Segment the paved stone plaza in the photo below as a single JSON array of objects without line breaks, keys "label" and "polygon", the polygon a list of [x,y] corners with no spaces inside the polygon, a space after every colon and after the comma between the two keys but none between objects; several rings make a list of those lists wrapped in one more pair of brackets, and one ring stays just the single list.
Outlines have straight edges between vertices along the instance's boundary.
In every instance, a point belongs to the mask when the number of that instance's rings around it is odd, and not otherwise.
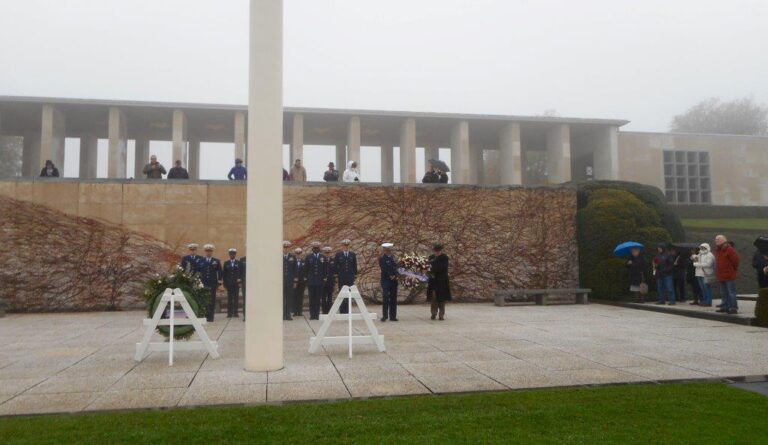
[{"label": "paved stone plaza", "polygon": [[[749,327],[645,311],[594,304],[587,306],[526,306],[497,308],[489,304],[449,305],[446,322],[430,321],[427,306],[400,307],[400,322],[376,323],[386,337],[387,353],[379,353],[371,346],[357,346],[355,358],[347,359],[345,347],[331,347],[315,356],[307,353],[308,339],[320,325],[303,319],[285,323],[285,370],[266,373],[248,373],[242,370],[244,322],[221,317],[207,329],[219,341],[222,358],[214,361],[202,353],[178,352],[174,367],[167,367],[167,355],[155,353],[139,364],[132,360],[136,342],[141,339],[143,312],[13,315],[0,320],[0,415],[222,404],[232,404],[477,391],[489,391],[538,387],[760,375],[768,374],[768,329]],[[338,323],[336,334],[342,334],[344,323]]]}]

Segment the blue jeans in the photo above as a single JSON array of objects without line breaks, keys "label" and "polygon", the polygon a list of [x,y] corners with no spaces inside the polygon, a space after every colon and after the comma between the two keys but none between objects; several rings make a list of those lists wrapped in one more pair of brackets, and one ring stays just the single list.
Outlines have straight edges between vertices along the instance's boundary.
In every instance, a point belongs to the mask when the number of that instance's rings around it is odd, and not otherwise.
[{"label": "blue jeans", "polygon": [[675,303],[675,299],[674,278],[671,274],[667,276],[658,276],[657,279],[658,303],[664,303],[667,299],[670,304]]},{"label": "blue jeans", "polygon": [[723,299],[722,298],[723,309],[728,310],[737,310],[738,308],[736,289],[735,285],[735,281],[726,281],[724,282],[720,282]]},{"label": "blue jeans", "polygon": [[705,277],[696,277],[701,291],[701,295],[700,304],[703,305],[712,305],[712,290],[710,286],[706,281]]}]

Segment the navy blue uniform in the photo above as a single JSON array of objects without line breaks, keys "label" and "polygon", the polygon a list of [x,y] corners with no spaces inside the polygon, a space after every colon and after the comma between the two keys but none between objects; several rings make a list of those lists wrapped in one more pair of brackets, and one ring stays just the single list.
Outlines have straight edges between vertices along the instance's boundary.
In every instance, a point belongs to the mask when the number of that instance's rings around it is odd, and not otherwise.
[{"label": "navy blue uniform", "polygon": [[198,271],[203,285],[209,290],[211,297],[207,309],[207,319],[210,323],[214,321],[214,317],[216,297],[216,293],[218,288],[219,282],[222,278],[222,269],[220,261],[216,258],[211,258],[203,257],[198,264]]},{"label": "navy blue uniform", "polygon": [[241,282],[243,302],[243,321],[245,321],[246,299],[246,256],[240,257],[241,269]]},{"label": "navy blue uniform", "polygon": [[327,257],[328,263],[326,269],[326,280],[323,288],[322,303],[322,314],[328,314],[333,303],[333,296],[335,288],[335,277],[336,271],[335,258]]},{"label": "navy blue uniform", "polygon": [[180,266],[184,270],[189,273],[198,272],[199,263],[204,257],[195,254],[193,255],[190,254],[183,257]]},{"label": "navy blue uniform", "polygon": [[[350,286],[354,285],[358,270],[356,254],[350,251],[346,252],[341,251],[336,254],[334,260],[338,282],[338,289],[340,290],[345,285]],[[348,313],[348,301],[344,300],[341,305],[340,309],[340,313]]]},{"label": "navy blue uniform", "polygon": [[396,259],[393,255],[382,255],[379,259],[379,264],[381,271],[381,283],[383,295],[382,321],[391,320],[397,320],[397,302],[398,282],[397,278],[398,274],[398,263]]},{"label": "navy blue uniform", "polygon": [[291,307],[293,303],[293,297],[294,287],[297,275],[297,259],[292,253],[283,254],[283,320],[291,320]]},{"label": "navy blue uniform", "polygon": [[315,320],[319,319],[320,308],[326,277],[329,260],[322,253],[312,253],[306,255],[307,269],[307,284],[309,291],[310,315],[310,320]]},{"label": "navy blue uniform", "polygon": [[306,286],[307,270],[307,263],[302,259],[297,257],[296,276],[295,281],[296,285],[293,291],[294,298],[293,303],[293,315],[297,316],[301,316],[303,311],[303,299]]},{"label": "navy blue uniform", "polygon": [[228,318],[234,317],[238,317],[238,310],[240,283],[241,278],[243,273],[242,266],[239,260],[235,259],[227,259],[223,265],[222,274],[223,284],[227,291],[227,304],[228,302],[227,313]]}]

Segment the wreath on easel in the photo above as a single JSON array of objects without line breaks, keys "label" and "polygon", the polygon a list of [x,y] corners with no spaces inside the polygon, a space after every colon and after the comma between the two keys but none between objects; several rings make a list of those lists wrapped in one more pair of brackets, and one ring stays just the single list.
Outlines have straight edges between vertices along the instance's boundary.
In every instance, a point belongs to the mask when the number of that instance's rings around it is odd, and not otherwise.
[{"label": "wreath on easel", "polygon": [[[149,318],[152,318],[166,289],[181,289],[189,304],[197,317],[205,317],[207,305],[211,298],[210,293],[204,286],[196,272],[189,272],[178,266],[173,273],[165,276],[158,275],[146,283],[143,295],[147,304]],[[186,340],[190,338],[195,330],[192,325],[174,326],[174,340]],[[158,326],[157,331],[167,339],[170,335],[170,328],[166,326]],[[169,318],[169,310],[167,309],[161,318]]]}]

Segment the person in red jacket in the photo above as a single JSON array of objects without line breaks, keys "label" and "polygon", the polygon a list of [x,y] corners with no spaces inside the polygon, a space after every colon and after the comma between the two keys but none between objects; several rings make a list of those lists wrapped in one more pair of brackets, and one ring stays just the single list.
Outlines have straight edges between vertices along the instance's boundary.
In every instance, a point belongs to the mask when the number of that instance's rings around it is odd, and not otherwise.
[{"label": "person in red jacket", "polygon": [[739,257],[736,251],[724,235],[718,235],[715,239],[716,249],[715,253],[716,261],[716,276],[717,280],[720,284],[723,297],[722,307],[717,311],[735,315],[738,311],[737,297],[735,283],[738,276]]}]

